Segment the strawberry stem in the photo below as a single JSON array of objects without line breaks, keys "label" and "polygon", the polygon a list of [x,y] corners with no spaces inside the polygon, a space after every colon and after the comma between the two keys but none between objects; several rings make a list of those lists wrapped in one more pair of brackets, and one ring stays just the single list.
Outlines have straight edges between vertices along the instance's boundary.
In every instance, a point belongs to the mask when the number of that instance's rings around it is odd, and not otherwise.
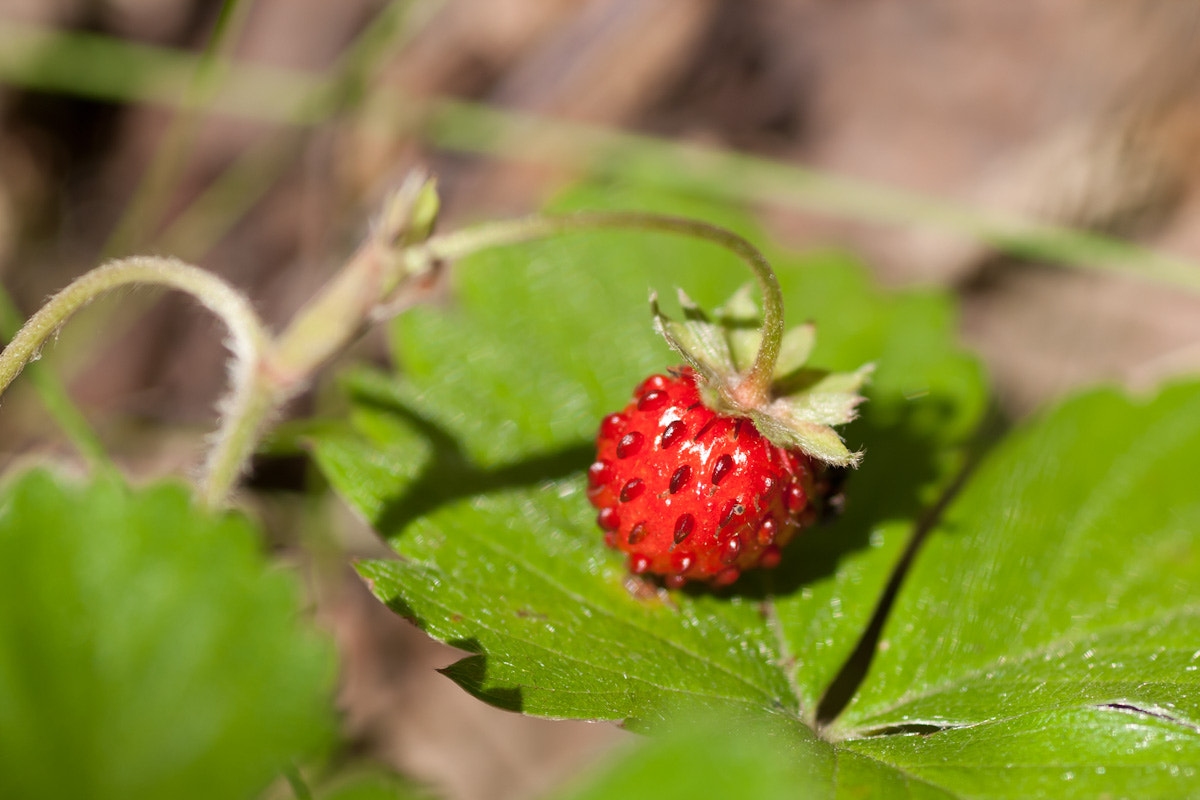
[{"label": "strawberry stem", "polygon": [[0,354],[0,394],[4,391],[28,362],[37,358],[42,347],[75,312],[103,294],[128,285],[156,285],[183,291],[193,296],[221,318],[228,326],[231,336],[229,344],[234,353],[230,394],[221,402],[225,412],[204,472],[201,495],[206,504],[216,507],[222,501],[257,441],[257,426],[243,423],[248,418],[261,419],[255,412],[262,404],[255,387],[270,340],[269,333],[247,299],[220,277],[170,258],[133,257],[107,263],[85,274],[55,295],[27,321]]},{"label": "strawberry stem", "polygon": [[654,231],[686,236],[717,244],[736,254],[752,272],[761,290],[764,310],[762,343],[749,370],[731,390],[737,400],[746,407],[761,406],[767,399],[784,331],[782,293],[773,269],[759,250],[745,238],[729,230],[707,223],[679,217],[641,212],[583,212],[564,216],[538,216],[482,224],[472,228],[433,237],[405,252],[414,265],[425,264],[432,260],[455,260],[492,247],[522,243],[564,233],[609,229]]}]

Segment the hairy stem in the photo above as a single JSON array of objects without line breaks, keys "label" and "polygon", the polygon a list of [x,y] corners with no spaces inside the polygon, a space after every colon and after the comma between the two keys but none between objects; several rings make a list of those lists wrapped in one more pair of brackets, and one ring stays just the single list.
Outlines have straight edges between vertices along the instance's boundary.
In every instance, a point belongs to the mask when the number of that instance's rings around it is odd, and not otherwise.
[{"label": "hairy stem", "polygon": [[737,254],[751,270],[760,285],[764,301],[763,342],[749,371],[734,389],[747,404],[756,404],[766,397],[783,335],[782,296],[775,274],[762,254],[749,241],[727,230],[689,219],[635,212],[597,212],[558,217],[540,217],[490,224],[440,237],[426,238],[437,214],[435,185],[422,174],[414,174],[388,201],[371,237],[338,275],[307,303],[278,338],[272,338],[245,297],[214,275],[173,259],[135,257],[112,262],[89,272],[55,295],[26,323],[0,355],[0,394],[75,311],[112,289],[133,284],[160,285],[188,292],[224,320],[229,328],[234,359],[230,371],[230,390],[220,404],[221,421],[203,471],[199,495],[212,508],[224,503],[273,413],[303,386],[323,363],[345,348],[367,324],[395,306],[398,292],[428,274],[439,261],[459,258],[482,249],[576,231],[607,229],[660,231],[712,242]]},{"label": "hairy stem", "polygon": [[246,298],[223,280],[208,272],[173,259],[146,257],[134,257],[111,262],[86,273],[55,295],[25,323],[0,355],[0,394],[4,391],[30,361],[36,359],[45,342],[77,311],[98,297],[112,290],[135,284],[157,285],[180,290],[193,296],[225,322],[231,334],[229,344],[235,359],[231,372],[231,391],[223,403],[222,423],[205,470],[201,497],[210,505],[219,504],[241,467],[249,447],[253,447],[258,422],[248,431],[244,420],[254,416],[262,401],[256,388],[263,359],[270,342],[268,333]]},{"label": "hairy stem", "polygon": [[710,224],[684,218],[641,212],[584,212],[565,216],[540,216],[484,224],[470,229],[434,237],[406,252],[415,269],[419,263],[438,259],[453,260],[487,248],[520,243],[563,233],[607,229],[656,231],[696,238],[722,246],[737,255],[752,272],[761,290],[764,309],[762,342],[750,369],[734,389],[740,401],[750,406],[759,405],[767,398],[784,331],[782,292],[775,274],[768,261],[756,247],[738,234]]},{"label": "hairy stem", "polygon": [[208,507],[222,506],[254,450],[272,413],[304,386],[319,366],[345,348],[414,279],[421,278],[434,262],[402,258],[405,248],[427,236],[437,214],[437,197],[433,182],[422,173],[414,173],[388,200],[373,233],[347,265],[303,308],[279,338],[272,338],[246,298],[218,277],[174,259],[133,257],[109,263],[88,272],[54,296],[27,321],[0,356],[0,394],[74,312],[109,290],[137,283],[164,286],[187,292],[223,319],[231,333],[230,389],[220,404],[220,422],[203,469],[199,489],[201,499]]},{"label": "hairy stem", "polygon": [[430,259],[421,260],[403,257],[406,248],[427,237],[436,217],[438,202],[434,184],[423,172],[414,172],[384,204],[370,236],[334,277],[296,313],[291,322],[278,337],[272,361],[285,392],[288,381],[300,386],[322,364],[349,345],[368,323],[376,320],[398,291],[414,280],[427,275],[435,263]]}]

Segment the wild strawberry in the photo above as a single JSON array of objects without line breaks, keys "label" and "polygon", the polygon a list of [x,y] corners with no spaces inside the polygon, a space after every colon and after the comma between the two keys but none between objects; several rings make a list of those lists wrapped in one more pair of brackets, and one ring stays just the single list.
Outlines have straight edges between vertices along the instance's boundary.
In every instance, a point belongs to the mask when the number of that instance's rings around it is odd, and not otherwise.
[{"label": "wild strawberry", "polygon": [[752,374],[763,334],[747,326],[747,317],[758,315],[746,291],[736,294],[713,323],[681,293],[688,322],[676,323],[665,318],[653,302],[657,328],[691,364],[665,375],[653,375],[638,386],[628,407],[603,419],[597,439],[597,458],[588,471],[588,498],[599,510],[598,521],[608,545],[627,553],[630,572],[662,575],[673,589],[693,579],[728,586],[747,568],[777,566],[783,546],[818,516],[825,489],[826,464],[854,465],[859,455],[848,451],[830,426],[851,420],[870,367],[840,375],[803,368],[814,339],[811,325],[781,337],[777,363],[785,371],[762,387],[746,387],[747,374]]}]

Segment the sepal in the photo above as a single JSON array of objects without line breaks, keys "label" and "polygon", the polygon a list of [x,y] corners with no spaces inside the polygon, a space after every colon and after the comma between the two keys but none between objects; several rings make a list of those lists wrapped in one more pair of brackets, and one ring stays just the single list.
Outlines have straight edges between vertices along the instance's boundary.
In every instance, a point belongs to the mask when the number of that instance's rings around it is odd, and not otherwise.
[{"label": "sepal", "polygon": [[685,319],[681,322],[674,321],[661,312],[656,293],[651,293],[650,302],[656,331],[662,335],[670,347],[682,356],[693,369],[711,385],[719,382],[720,376],[729,374],[735,370],[728,340],[722,325],[709,319],[705,312],[688,297],[682,290],[678,290],[678,297]]},{"label": "sepal", "polygon": [[737,388],[750,372],[762,344],[763,332],[758,308],[751,295],[750,286],[744,286],[710,317],[681,290],[678,296],[684,319],[676,322],[662,313],[655,294],[650,295],[655,328],[697,373],[697,384],[704,402],[719,413],[750,418],[761,434],[780,447],[799,450],[816,459],[835,466],[857,466],[862,452],[850,451],[834,428],[854,420],[863,397],[860,393],[874,368],[870,363],[852,372],[838,373],[806,367],[815,345],[815,325],[809,322],[787,331],[782,338],[771,384],[765,401],[752,406],[745,405]]}]

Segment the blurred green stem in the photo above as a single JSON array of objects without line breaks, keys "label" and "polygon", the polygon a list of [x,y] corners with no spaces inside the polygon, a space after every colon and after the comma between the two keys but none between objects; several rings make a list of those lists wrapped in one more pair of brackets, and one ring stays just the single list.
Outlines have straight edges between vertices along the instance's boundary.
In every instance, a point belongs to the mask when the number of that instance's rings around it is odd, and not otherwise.
[{"label": "blurred green stem", "polygon": [[[411,134],[439,148],[622,177],[759,205],[766,203],[821,215],[909,227],[922,226],[971,238],[1017,256],[1119,273],[1200,292],[1200,269],[1190,261],[1099,234],[1044,224],[826,172],[718,149],[686,145],[622,131],[443,98],[422,99],[393,90],[372,93],[362,105],[365,126],[392,140]],[[196,55],[82,32],[63,31],[0,20],[0,80],[30,89],[171,108],[179,107],[196,70]],[[241,62],[230,66],[229,77],[217,90],[209,107],[215,113],[303,128],[325,122],[334,105],[328,99],[339,81],[322,75]]]},{"label": "blurred green stem", "polygon": [[[72,401],[66,389],[54,375],[37,364],[29,364],[30,378],[45,408],[63,432],[83,457],[92,470],[109,470],[113,466],[104,446],[84,416]],[[20,313],[7,292],[0,288],[0,332],[6,339],[12,337],[20,329],[22,321]]]},{"label": "blurred green stem", "polygon": [[304,387],[319,367],[357,338],[381,305],[386,305],[398,287],[424,273],[426,266],[414,268],[400,254],[404,248],[428,236],[439,208],[434,184],[422,173],[413,173],[388,201],[370,237],[335,277],[298,311],[292,321],[276,339],[265,341],[258,366],[246,375],[234,374],[229,402],[221,408],[222,424],[208,460],[201,490],[206,503],[216,507],[224,502],[262,435],[267,422],[280,407]]},{"label": "blurred green stem", "polygon": [[293,764],[289,763],[283,768],[282,772],[296,800],[312,800],[313,796],[307,782],[298,768]]},{"label": "blurred green stem", "polygon": [[225,0],[212,35],[198,61],[181,106],[173,118],[142,181],[102,250],[104,257],[116,256],[141,246],[159,220],[191,150],[205,108],[212,100],[221,83],[221,68],[253,4],[239,0]]},{"label": "blurred green stem", "polygon": [[423,174],[414,174],[388,202],[372,235],[351,260],[302,310],[278,338],[274,340],[244,295],[213,274],[174,259],[135,257],[111,262],[90,271],[55,295],[23,325],[0,355],[0,394],[5,390],[28,363],[36,359],[45,342],[79,309],[112,289],[141,284],[164,286],[189,293],[224,320],[231,334],[229,344],[233,354],[229,391],[220,404],[221,420],[204,467],[199,489],[202,501],[211,508],[224,504],[275,411],[305,385],[320,365],[351,343],[414,272],[401,254],[403,249],[427,237],[437,212],[437,199],[433,184]]}]

